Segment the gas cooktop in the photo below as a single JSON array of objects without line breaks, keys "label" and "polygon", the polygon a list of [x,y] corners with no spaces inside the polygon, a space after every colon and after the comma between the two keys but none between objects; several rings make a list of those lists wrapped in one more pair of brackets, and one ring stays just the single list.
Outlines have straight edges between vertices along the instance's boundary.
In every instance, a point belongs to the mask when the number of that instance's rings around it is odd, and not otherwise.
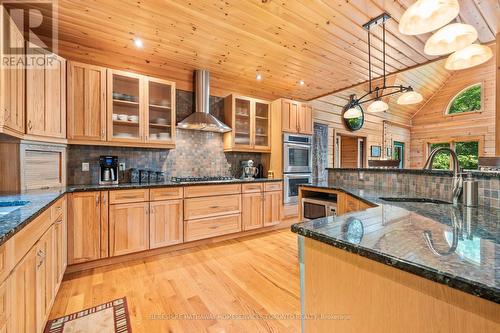
[{"label": "gas cooktop", "polygon": [[189,182],[200,182],[221,181],[226,181],[235,180],[235,178],[230,176],[213,176],[209,177],[172,177],[170,181],[178,183]]}]

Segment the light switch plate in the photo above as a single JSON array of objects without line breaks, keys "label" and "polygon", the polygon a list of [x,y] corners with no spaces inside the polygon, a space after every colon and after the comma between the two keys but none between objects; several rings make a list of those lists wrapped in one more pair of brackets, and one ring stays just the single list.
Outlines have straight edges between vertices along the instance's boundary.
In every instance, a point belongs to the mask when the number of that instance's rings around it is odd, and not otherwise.
[{"label": "light switch plate", "polygon": [[125,171],[125,164],[124,162],[120,162],[119,165],[119,171]]},{"label": "light switch plate", "polygon": [[82,171],[84,172],[88,172],[90,168],[89,167],[89,163],[87,162],[83,162],[82,165]]}]

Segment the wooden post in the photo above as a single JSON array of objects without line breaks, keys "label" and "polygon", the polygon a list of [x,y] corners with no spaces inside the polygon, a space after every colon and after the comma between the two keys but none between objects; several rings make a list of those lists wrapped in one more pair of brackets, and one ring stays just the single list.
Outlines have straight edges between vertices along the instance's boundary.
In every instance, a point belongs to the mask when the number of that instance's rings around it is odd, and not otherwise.
[{"label": "wooden post", "polygon": [[500,157],[500,32],[496,34],[496,51],[495,55],[496,59],[496,88],[495,86],[496,92],[495,96],[496,104],[496,112],[495,139],[496,137],[495,144],[495,155]]}]

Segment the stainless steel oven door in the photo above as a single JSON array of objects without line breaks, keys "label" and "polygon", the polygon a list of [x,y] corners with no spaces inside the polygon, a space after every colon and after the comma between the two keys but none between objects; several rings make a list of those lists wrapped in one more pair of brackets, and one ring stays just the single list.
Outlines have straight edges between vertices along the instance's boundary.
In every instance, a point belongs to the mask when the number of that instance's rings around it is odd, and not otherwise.
[{"label": "stainless steel oven door", "polygon": [[312,154],[311,145],[291,143],[284,143],[284,173],[312,173]]},{"label": "stainless steel oven door", "polygon": [[312,174],[284,174],[284,204],[297,203],[298,201],[298,189],[300,185],[304,184],[308,184],[312,182]]}]

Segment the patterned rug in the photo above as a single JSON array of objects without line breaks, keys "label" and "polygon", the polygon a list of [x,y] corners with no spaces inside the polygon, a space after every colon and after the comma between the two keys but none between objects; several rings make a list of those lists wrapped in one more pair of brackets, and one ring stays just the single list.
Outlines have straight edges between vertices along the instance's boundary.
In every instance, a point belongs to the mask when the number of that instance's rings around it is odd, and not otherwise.
[{"label": "patterned rug", "polygon": [[124,297],[87,309],[59,318],[48,321],[44,333],[75,333],[79,332],[94,333],[131,333],[129,314],[126,299]]}]

